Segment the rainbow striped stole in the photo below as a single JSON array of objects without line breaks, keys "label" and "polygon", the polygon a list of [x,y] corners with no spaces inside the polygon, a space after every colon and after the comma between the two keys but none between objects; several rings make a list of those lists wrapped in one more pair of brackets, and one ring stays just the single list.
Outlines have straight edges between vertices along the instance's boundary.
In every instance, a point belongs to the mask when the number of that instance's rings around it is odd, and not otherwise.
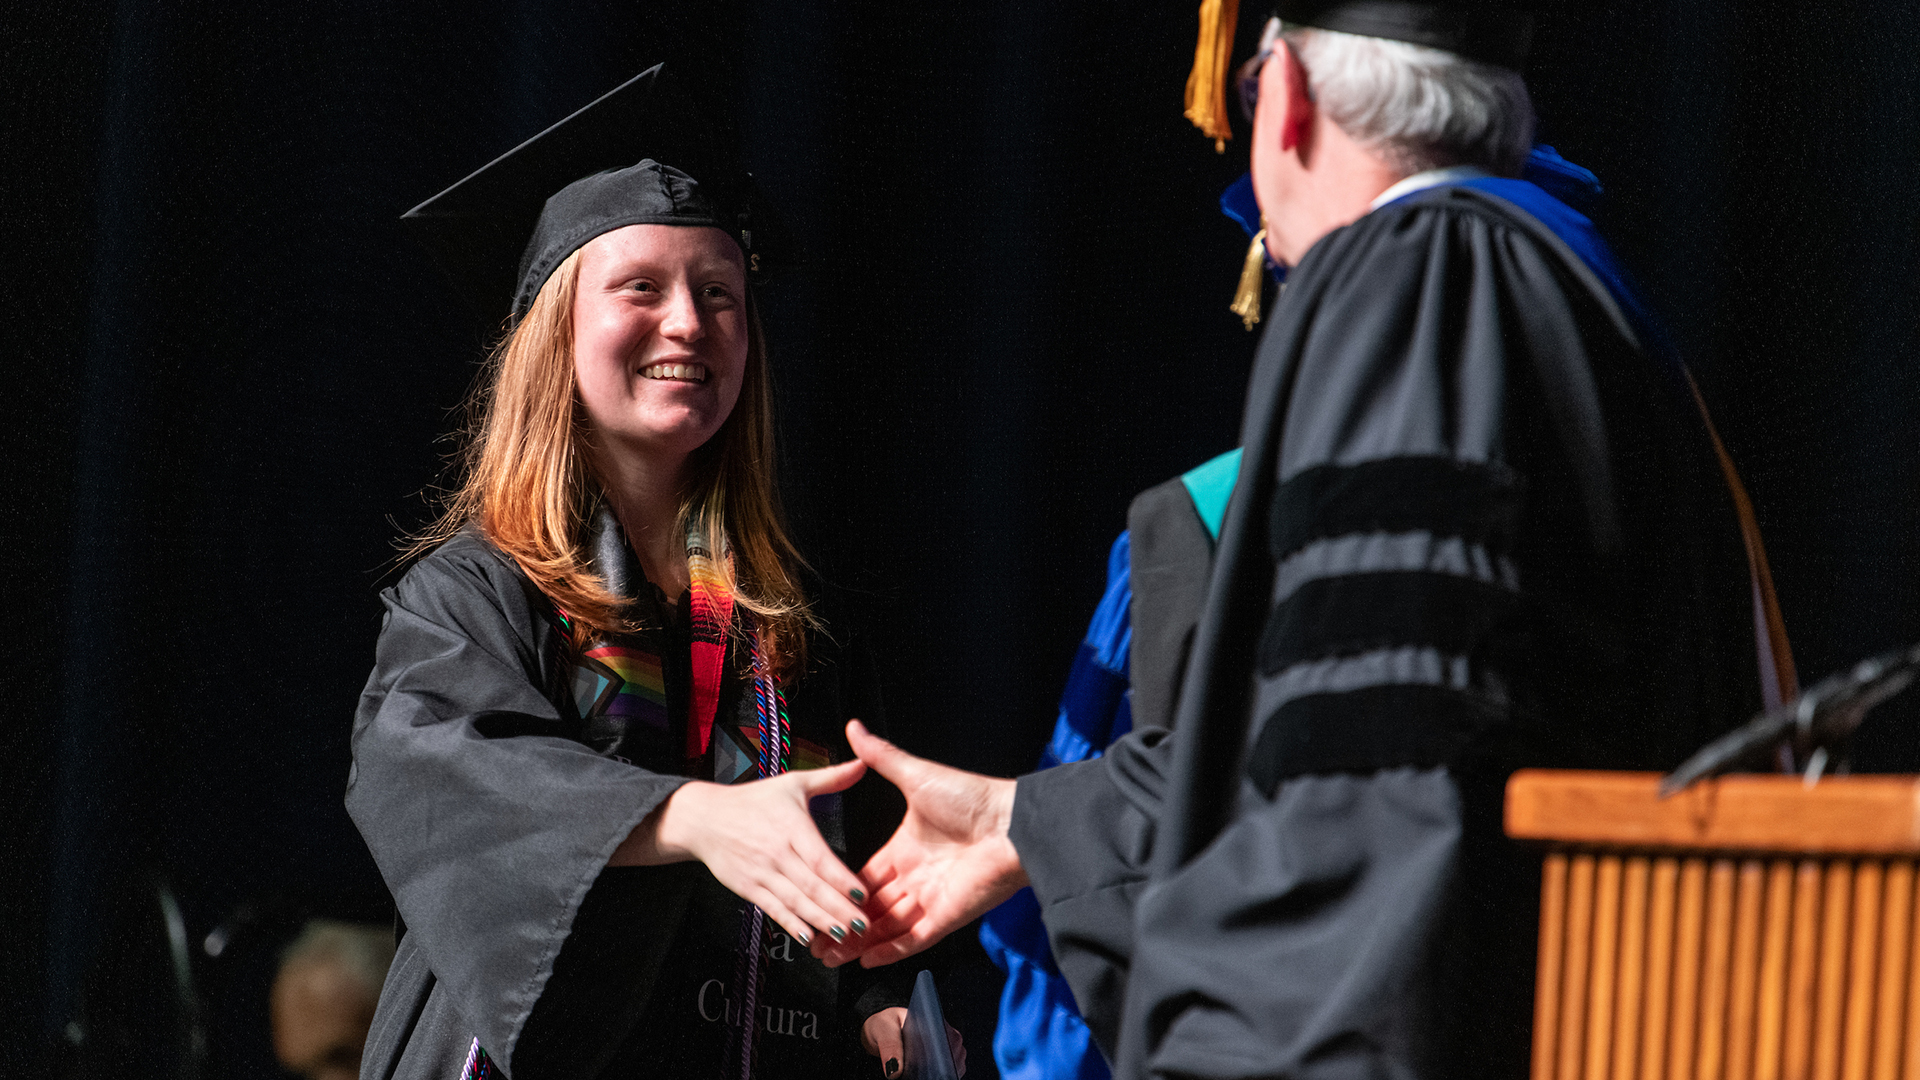
[{"label": "rainbow striped stole", "polygon": [[631,645],[599,642],[583,650],[573,672],[573,691],[578,713],[584,719],[605,715],[626,718],[665,731],[670,725],[663,665],[660,657]]},{"label": "rainbow striped stole", "polygon": [[696,518],[687,525],[687,552],[691,597],[691,644],[692,688],[686,736],[686,756],[690,761],[704,756],[709,746],[725,671],[726,637],[732,621],[734,597],[709,548],[704,525]]}]

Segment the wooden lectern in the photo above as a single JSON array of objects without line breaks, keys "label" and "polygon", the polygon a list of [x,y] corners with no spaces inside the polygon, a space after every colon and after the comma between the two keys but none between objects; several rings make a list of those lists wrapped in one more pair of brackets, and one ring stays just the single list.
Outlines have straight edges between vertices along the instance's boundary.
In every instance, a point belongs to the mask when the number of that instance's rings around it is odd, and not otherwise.
[{"label": "wooden lectern", "polygon": [[1513,838],[1545,842],[1531,1078],[1546,1080],[1920,1080],[1920,905],[1915,902],[1915,867],[1920,855],[1920,776],[1860,776],[1824,779],[1810,789],[1796,776],[1741,775],[1705,781],[1667,801],[1657,798],[1658,774],[1529,770],[1514,774],[1507,787],[1506,830]]}]

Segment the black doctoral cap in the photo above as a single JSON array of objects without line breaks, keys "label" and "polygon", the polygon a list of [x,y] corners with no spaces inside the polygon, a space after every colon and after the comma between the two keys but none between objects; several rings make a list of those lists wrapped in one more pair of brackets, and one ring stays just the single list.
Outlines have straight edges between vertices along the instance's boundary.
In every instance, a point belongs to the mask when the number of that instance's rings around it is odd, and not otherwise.
[{"label": "black doctoral cap", "polygon": [[[1478,61],[1515,69],[1524,65],[1531,44],[1534,10],[1550,0],[1278,0],[1271,15],[1285,23],[1412,43],[1452,52]],[[1185,115],[1223,151],[1231,132],[1224,98],[1230,57],[1236,31],[1237,0],[1202,0],[1194,65],[1186,86]]]},{"label": "black doctoral cap", "polygon": [[1486,63],[1517,69],[1524,65],[1530,48],[1533,26],[1532,4],[1521,0],[1452,0],[1448,2],[1420,2],[1416,0],[1280,0],[1273,13],[1284,22],[1372,37],[1401,41],[1448,51]]},{"label": "black doctoral cap", "polygon": [[739,241],[753,271],[763,268],[774,231],[748,177],[719,145],[713,130],[660,64],[650,68],[407,212],[401,219],[490,320],[509,307],[515,320],[524,314],[552,271],[570,254],[602,233],[636,223],[718,227]]}]

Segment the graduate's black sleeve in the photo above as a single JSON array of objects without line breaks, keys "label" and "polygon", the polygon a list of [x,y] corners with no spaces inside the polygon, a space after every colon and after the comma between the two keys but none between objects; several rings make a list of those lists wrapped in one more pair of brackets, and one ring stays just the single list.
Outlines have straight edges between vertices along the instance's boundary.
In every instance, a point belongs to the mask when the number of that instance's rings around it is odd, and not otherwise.
[{"label": "graduate's black sleeve", "polygon": [[[453,1013],[516,1080],[535,1080],[542,1070],[519,1068],[516,1052],[525,1023],[555,978],[555,961],[613,851],[638,823],[684,781],[599,756],[567,735],[547,691],[555,641],[530,585],[494,551],[475,537],[461,536],[421,561],[384,598],[387,608],[373,672],[361,699],[352,739],[354,762],[345,800],[433,977],[434,1009]],[[578,1003],[597,1024],[574,1012],[567,1027],[583,1040],[568,1047],[569,1059],[583,1067],[613,1051],[644,994],[665,935],[646,930],[658,922],[624,917],[639,902],[670,913],[684,875],[665,872],[611,876],[593,908],[613,917],[590,928],[602,956],[624,960],[634,993],[586,998]]]},{"label": "graduate's black sleeve", "polygon": [[631,1031],[651,995],[660,964],[678,934],[689,899],[705,875],[702,864],[690,861],[658,866],[605,867],[580,904],[565,942],[553,962],[553,972],[522,1030],[512,1061],[515,1076],[536,1080],[597,1077]]}]

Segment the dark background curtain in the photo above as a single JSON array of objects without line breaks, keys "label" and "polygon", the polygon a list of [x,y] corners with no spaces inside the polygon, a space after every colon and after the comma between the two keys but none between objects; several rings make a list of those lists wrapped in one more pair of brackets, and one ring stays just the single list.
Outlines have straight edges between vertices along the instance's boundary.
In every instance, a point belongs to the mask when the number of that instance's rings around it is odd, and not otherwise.
[{"label": "dark background curtain", "polygon": [[[864,597],[883,636],[893,728],[909,748],[976,769],[1013,775],[1034,761],[1130,495],[1233,446],[1254,338],[1227,311],[1245,240],[1214,208],[1218,192],[1245,168],[1245,132],[1220,156],[1178,115],[1193,42],[1193,2],[990,0],[963,6],[839,2],[557,5],[511,0],[452,3],[71,3],[0,14],[0,308],[8,326],[1,591],[14,632],[6,666],[0,1023],[10,1072],[68,1036],[91,966],[121,962],[114,911],[158,874],[180,897],[183,938],[206,967],[205,935],[306,911],[384,918],[385,891],[341,807],[350,717],[369,664],[397,534],[421,524],[481,348],[446,285],[395,225],[406,208],[651,63],[668,59],[703,92],[808,250],[809,263],[763,291],[782,411],[786,492],[802,543],[827,574]],[[1547,141],[1598,172],[1610,190],[1599,218],[1684,346],[1755,496],[1804,676],[1920,637],[1916,597],[1920,390],[1914,374],[1916,205],[1907,192],[1920,150],[1920,33],[1902,5],[1671,0],[1564,11],[1544,22],[1530,75]],[[1859,741],[1862,768],[1920,768],[1912,707],[1888,707]],[[215,1019],[221,1076],[268,1068],[263,1042],[230,1035]],[[1249,53],[1262,9],[1248,3],[1236,58]],[[971,1033],[975,1069],[989,1065],[985,1031]]]}]

